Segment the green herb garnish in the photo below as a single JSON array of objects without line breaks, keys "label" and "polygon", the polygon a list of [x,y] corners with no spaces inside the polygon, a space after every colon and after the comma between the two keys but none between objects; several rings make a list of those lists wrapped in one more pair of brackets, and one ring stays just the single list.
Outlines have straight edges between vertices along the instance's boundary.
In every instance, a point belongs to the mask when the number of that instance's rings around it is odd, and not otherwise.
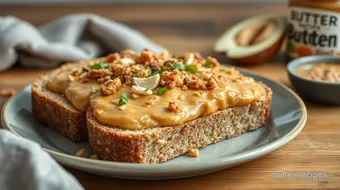
[{"label": "green herb garnish", "polygon": [[204,65],[205,67],[210,68],[212,67],[212,65],[211,61],[207,60],[206,61]]},{"label": "green herb garnish", "polygon": [[100,88],[92,87],[92,92],[96,94],[100,92]]},{"label": "green herb garnish", "polygon": [[171,67],[172,70],[178,69],[179,70],[185,70],[185,65],[183,64],[175,63],[177,64],[172,64]]},{"label": "green herb garnish", "polygon": [[147,67],[148,72],[148,76],[151,76],[152,74],[152,69],[149,67]]},{"label": "green herb garnish", "polygon": [[149,89],[150,88],[147,88],[143,91],[147,92]]},{"label": "green herb garnish", "polygon": [[187,65],[185,69],[187,71],[192,73],[196,73],[198,69],[197,68],[196,66],[192,65]]},{"label": "green herb garnish", "polygon": [[166,69],[162,68],[161,69],[157,71],[152,73],[151,76],[157,75],[158,74],[162,74],[165,70]]},{"label": "green herb garnish", "polygon": [[158,93],[160,95],[161,95],[168,91],[167,87],[162,87],[164,88],[159,88]]},{"label": "green herb garnish", "polygon": [[131,76],[138,78],[140,78],[140,75],[138,74],[134,74]]},{"label": "green herb garnish", "polygon": [[173,53],[172,58],[178,59],[180,57],[176,54],[174,54]]},{"label": "green herb garnish", "polygon": [[144,69],[146,68],[142,65],[140,65],[138,66],[142,69]]},{"label": "green herb garnish", "polygon": [[101,62],[96,64],[95,64],[91,66],[91,69],[94,70],[105,69],[109,69],[110,67],[107,63]]},{"label": "green herb garnish", "polygon": [[184,70],[192,73],[196,73],[197,71],[197,67],[193,65],[187,65],[176,63],[177,64],[172,64],[171,67],[172,70],[178,69],[179,70]]},{"label": "green herb garnish", "polygon": [[123,105],[128,103],[129,99],[127,95],[128,94],[122,93],[121,98],[119,101],[119,105]]},{"label": "green herb garnish", "polygon": [[220,69],[220,72],[226,72],[226,70],[224,69]]}]

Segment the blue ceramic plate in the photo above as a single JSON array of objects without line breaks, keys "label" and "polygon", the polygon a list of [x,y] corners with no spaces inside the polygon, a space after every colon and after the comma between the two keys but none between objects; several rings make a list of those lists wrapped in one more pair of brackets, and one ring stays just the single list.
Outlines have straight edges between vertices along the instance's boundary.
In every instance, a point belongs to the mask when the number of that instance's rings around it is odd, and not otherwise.
[{"label": "blue ceramic plate", "polygon": [[291,90],[277,83],[251,73],[243,72],[247,75],[253,77],[257,80],[261,81],[273,89],[273,93],[272,106],[270,119],[267,125],[254,131],[249,132],[241,136],[210,145],[200,149],[200,155],[197,159],[184,155],[160,164],[141,164],[114,162],[88,159],[74,156],[77,151],[82,148],[89,151],[88,143],[75,143],[65,138],[34,118],[31,111],[31,86],[26,87],[7,102],[2,111],[2,125],[17,135],[33,140],[38,143],[60,163],[67,166],[91,173],[106,176],[123,178],[144,179],[161,179],[180,178],[200,175],[210,173],[244,163],[251,160],[258,158],[279,148],[291,141],[298,135],[305,125],[307,117],[307,112],[303,101]]}]

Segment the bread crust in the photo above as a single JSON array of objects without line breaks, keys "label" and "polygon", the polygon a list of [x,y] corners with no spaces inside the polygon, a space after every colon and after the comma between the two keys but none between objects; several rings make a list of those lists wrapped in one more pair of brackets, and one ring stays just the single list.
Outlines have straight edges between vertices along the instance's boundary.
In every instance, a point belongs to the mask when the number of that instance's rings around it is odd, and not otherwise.
[{"label": "bread crust", "polygon": [[267,86],[263,85],[266,90],[265,96],[260,100],[255,101],[248,105],[217,111],[216,113],[189,121],[179,125],[157,127],[140,130],[127,130],[100,124],[93,115],[90,107],[86,113],[89,143],[92,152],[100,159],[113,161],[117,161],[139,163],[156,163],[163,162],[167,160],[186,153],[190,149],[195,149],[233,137],[239,136],[248,131],[257,129],[265,124],[269,116],[272,92]]},{"label": "bread crust", "polygon": [[85,113],[77,110],[71,105],[63,95],[51,91],[46,87],[48,80],[49,76],[53,75],[53,74],[58,72],[59,70],[57,69],[50,74],[45,76],[40,77],[39,79],[32,84],[32,111],[34,116],[40,121],[44,122],[64,136],[74,141],[83,141],[87,140],[87,136],[86,119]]}]

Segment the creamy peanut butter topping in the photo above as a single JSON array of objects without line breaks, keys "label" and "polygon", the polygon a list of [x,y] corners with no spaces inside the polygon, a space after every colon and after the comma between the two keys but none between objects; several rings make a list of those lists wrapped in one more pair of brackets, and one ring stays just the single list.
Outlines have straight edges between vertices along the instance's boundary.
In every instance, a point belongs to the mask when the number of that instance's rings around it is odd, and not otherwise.
[{"label": "creamy peanut butter topping", "polygon": [[295,73],[307,79],[319,81],[324,82],[330,82],[339,83],[340,81],[340,64],[328,63],[320,63],[308,69],[298,69],[294,72],[297,72]]},{"label": "creamy peanut butter topping", "polygon": [[84,111],[90,105],[97,120],[101,123],[125,129],[143,129],[158,126],[176,125],[203,116],[211,114],[217,111],[232,107],[245,105],[264,96],[265,91],[261,84],[248,77],[244,76],[233,68],[221,66],[216,59],[209,57],[205,59],[197,53],[187,53],[179,56],[170,54],[166,51],[156,54],[146,50],[138,54],[129,49],[120,53],[110,54],[104,62],[91,63],[77,71],[63,70],[49,81],[47,87],[54,92],[65,94],[66,97],[77,110]]}]

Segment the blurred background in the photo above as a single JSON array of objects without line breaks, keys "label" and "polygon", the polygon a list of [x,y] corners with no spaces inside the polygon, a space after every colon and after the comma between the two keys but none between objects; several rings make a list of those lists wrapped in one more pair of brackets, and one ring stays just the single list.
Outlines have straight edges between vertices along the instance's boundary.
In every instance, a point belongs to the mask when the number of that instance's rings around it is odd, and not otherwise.
[{"label": "blurred background", "polygon": [[141,32],[151,39],[160,44],[175,52],[188,51],[198,51],[205,55],[213,53],[212,47],[215,42],[225,30],[243,19],[265,13],[279,13],[286,14],[287,8],[287,0],[182,0],[79,0],[0,0],[0,16],[13,15],[29,22],[37,26],[44,24],[54,19],[68,14],[79,13],[93,13],[127,25]]}]

